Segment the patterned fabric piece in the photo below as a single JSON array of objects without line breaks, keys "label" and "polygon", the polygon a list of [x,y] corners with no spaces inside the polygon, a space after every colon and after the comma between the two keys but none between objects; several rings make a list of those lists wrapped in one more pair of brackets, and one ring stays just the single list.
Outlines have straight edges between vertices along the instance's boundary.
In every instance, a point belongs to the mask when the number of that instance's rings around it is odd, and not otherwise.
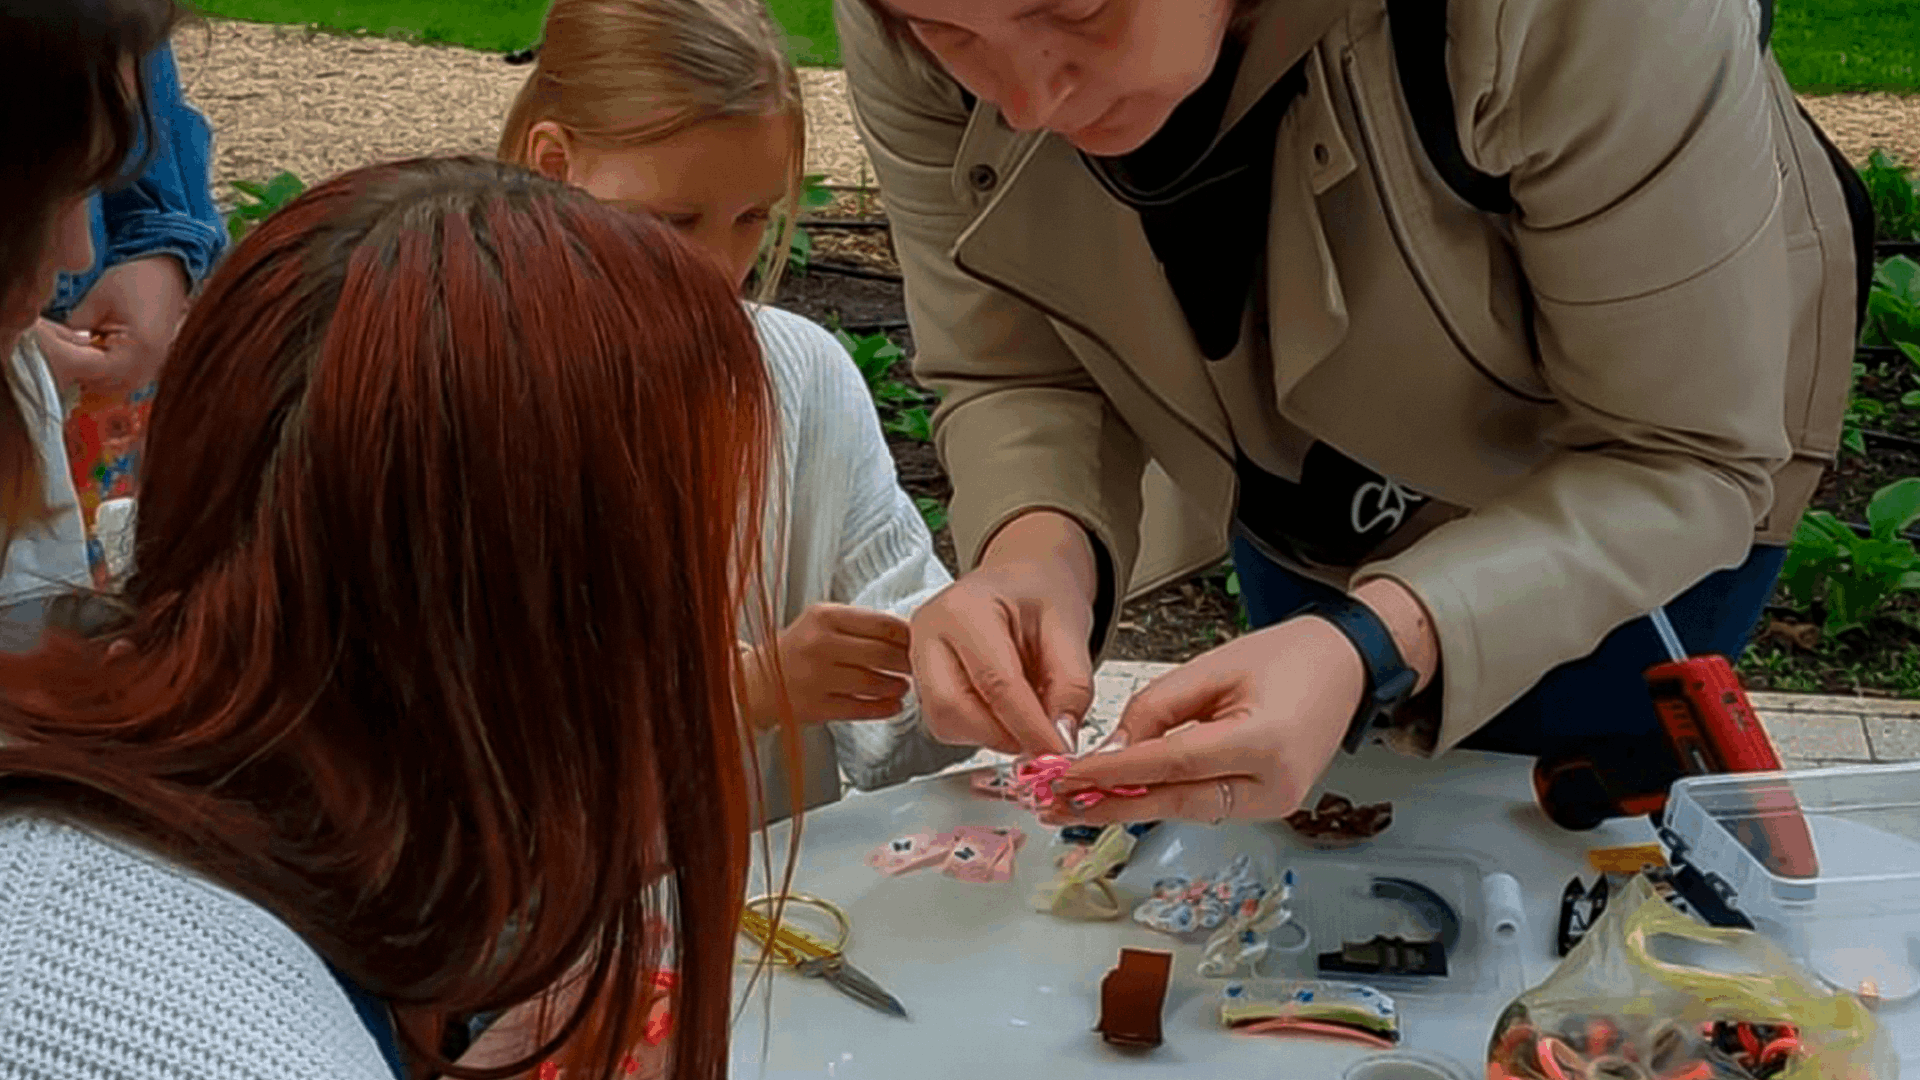
[{"label": "patterned fabric piece", "polygon": [[1250,900],[1256,903],[1274,888],[1252,866],[1251,857],[1243,854],[1235,858],[1227,868],[1213,876],[1196,880],[1183,875],[1160,879],[1154,883],[1152,895],[1134,908],[1134,920],[1150,928],[1175,935],[1214,930]]},{"label": "patterned fabric piece", "polygon": [[137,482],[149,415],[156,383],[121,397],[85,392],[67,416],[65,431],[69,465],[87,535],[87,556],[95,587],[105,589],[109,583],[107,552],[95,524],[100,503],[113,499],[137,497]]}]

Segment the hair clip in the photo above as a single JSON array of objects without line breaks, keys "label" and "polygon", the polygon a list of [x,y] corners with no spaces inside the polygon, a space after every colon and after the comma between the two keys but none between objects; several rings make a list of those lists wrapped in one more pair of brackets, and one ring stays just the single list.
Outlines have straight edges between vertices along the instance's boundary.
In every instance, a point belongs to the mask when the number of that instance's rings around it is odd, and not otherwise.
[{"label": "hair clip", "polygon": [[1221,990],[1220,1021],[1228,1027],[1247,1032],[1292,1032],[1361,1039],[1389,1049],[1400,1041],[1397,1007],[1390,997],[1369,986],[1316,980],[1249,980],[1229,983]]},{"label": "hair clip", "polygon": [[1390,801],[1357,807],[1349,798],[1329,792],[1324,794],[1313,810],[1300,809],[1283,820],[1313,847],[1328,850],[1351,847],[1372,839],[1391,825],[1393,813]]},{"label": "hair clip", "polygon": [[1304,950],[1307,940],[1305,928],[1293,920],[1293,914],[1287,905],[1293,895],[1294,873],[1290,868],[1284,874],[1280,886],[1257,895],[1247,895],[1240,899],[1231,917],[1207,942],[1197,971],[1202,977],[1219,978],[1234,976],[1243,968],[1256,975],[1259,965],[1273,949],[1273,935],[1282,928],[1291,927],[1294,932],[1285,952]]},{"label": "hair clip", "polygon": [[1120,824],[1108,826],[1091,846],[1070,848],[1055,860],[1060,873],[1034,895],[1035,909],[1065,918],[1087,920],[1111,920],[1122,914],[1118,896],[1108,881],[1112,870],[1125,863],[1136,845],[1136,838]]}]

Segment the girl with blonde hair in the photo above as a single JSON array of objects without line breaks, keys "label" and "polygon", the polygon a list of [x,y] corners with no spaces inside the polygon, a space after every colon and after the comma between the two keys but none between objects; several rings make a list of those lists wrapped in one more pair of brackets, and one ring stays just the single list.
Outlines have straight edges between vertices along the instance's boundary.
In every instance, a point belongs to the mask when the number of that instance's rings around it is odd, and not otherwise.
[{"label": "girl with blonde hair", "polygon": [[[749,307],[777,393],[781,419],[781,459],[766,537],[769,585],[783,629],[775,641],[742,644],[763,660],[776,651],[785,677],[777,681],[757,662],[746,706],[767,740],[773,739],[777,698],[783,689],[802,728],[799,746],[758,755],[768,819],[839,798],[841,772],[858,788],[880,787],[940,768],[972,752],[932,740],[909,693],[908,628],[904,617],[951,582],[914,503],[901,489],[862,376],[839,344],[817,324],[769,306],[794,222],[806,145],[801,86],[776,23],[759,0],[556,0],[548,14],[535,66],[509,110],[498,156],[583,189],[606,203],[658,216],[712,255],[743,288],[776,221],[773,265]],[[783,759],[799,754],[804,791],[792,792]]]}]

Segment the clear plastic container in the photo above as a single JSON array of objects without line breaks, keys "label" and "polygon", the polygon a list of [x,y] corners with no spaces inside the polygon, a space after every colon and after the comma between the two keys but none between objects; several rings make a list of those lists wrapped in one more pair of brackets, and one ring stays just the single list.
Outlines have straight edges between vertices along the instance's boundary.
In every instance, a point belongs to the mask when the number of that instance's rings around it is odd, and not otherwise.
[{"label": "clear plastic container", "polygon": [[[1695,868],[1760,930],[1834,988],[1863,994],[1875,1008],[1901,1056],[1906,1075],[1920,1076],[1920,763],[1685,778],[1672,788],[1662,835],[1677,860]],[[1810,839],[1813,864],[1807,867],[1777,853]]]}]

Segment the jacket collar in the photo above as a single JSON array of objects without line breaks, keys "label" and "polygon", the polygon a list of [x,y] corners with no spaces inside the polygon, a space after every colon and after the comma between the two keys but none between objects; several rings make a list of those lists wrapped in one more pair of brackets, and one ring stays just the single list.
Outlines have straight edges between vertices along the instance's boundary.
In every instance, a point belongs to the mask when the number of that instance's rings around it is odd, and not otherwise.
[{"label": "jacket collar", "polygon": [[1248,49],[1235,83],[1223,121],[1222,131],[1234,125],[1275,82],[1302,60],[1352,6],[1353,0],[1265,0],[1256,11],[1248,33]]},{"label": "jacket collar", "polygon": [[[965,274],[1014,293],[1109,348],[1193,428],[1230,454],[1231,435],[1203,364],[1156,364],[1147,358],[1198,350],[1132,211],[1104,192],[1065,141],[1044,132],[1014,133],[991,105],[981,103],[973,112],[957,152],[951,179],[956,197],[976,211],[975,219],[957,238],[949,254]],[[1227,113],[1232,123],[1293,66],[1305,59],[1308,85],[1278,132],[1270,218],[1266,294],[1269,324],[1288,328],[1271,343],[1282,409],[1289,391],[1345,338],[1348,312],[1315,200],[1358,166],[1334,109],[1328,57],[1316,49],[1354,0],[1268,0],[1257,17]],[[974,181],[988,173],[999,179],[988,191]],[[1153,363],[1150,380],[1136,365]]]}]

